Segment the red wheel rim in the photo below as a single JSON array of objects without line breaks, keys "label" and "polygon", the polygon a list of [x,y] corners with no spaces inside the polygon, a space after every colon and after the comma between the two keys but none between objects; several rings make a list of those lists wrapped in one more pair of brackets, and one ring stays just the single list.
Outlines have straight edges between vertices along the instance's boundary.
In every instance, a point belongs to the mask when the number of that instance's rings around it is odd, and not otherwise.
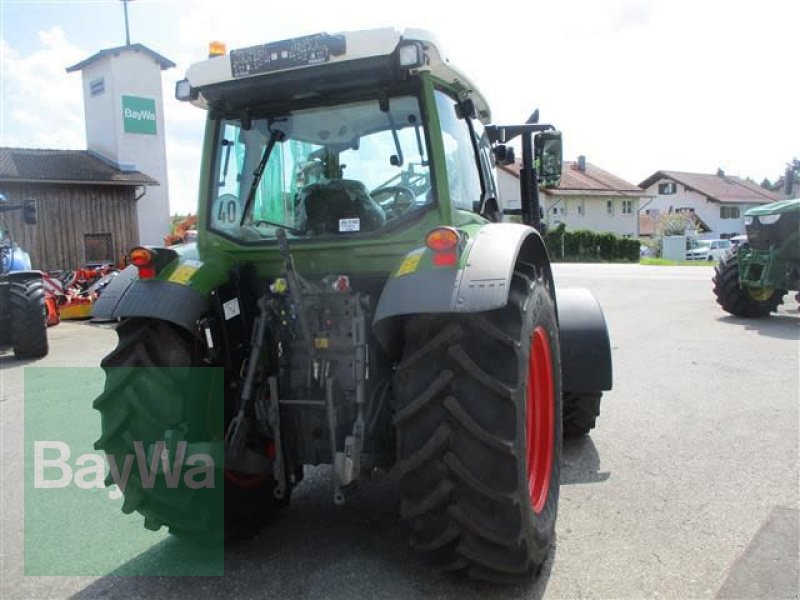
[{"label": "red wheel rim", "polygon": [[263,483],[266,478],[263,474],[252,474],[226,469],[224,472],[225,479],[237,486],[244,489],[253,489],[258,487]]},{"label": "red wheel rim", "polygon": [[536,514],[540,513],[544,507],[547,499],[552,471],[554,436],[554,389],[552,373],[552,360],[548,333],[539,325],[532,334],[528,370],[526,429],[527,447],[527,472],[530,502]]}]

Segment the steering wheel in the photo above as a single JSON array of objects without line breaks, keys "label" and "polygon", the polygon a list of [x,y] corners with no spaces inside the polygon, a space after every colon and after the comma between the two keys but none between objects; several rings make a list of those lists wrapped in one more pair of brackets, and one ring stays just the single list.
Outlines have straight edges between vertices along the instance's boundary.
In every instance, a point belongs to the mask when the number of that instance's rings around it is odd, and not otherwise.
[{"label": "steering wheel", "polygon": [[416,194],[412,189],[406,186],[396,185],[379,188],[371,192],[371,198],[387,212],[387,216],[398,216],[413,206],[416,201]]}]

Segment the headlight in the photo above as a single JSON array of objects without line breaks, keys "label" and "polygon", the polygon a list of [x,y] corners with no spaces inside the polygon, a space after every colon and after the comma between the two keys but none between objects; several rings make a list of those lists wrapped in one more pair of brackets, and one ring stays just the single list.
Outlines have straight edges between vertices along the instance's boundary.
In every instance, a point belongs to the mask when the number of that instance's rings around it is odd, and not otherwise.
[{"label": "headlight", "polygon": [[176,84],[175,96],[177,100],[181,101],[192,100],[197,97],[197,91],[192,87],[187,79],[182,79],[184,80],[177,81]]},{"label": "headlight", "polygon": [[752,225],[754,221],[754,217],[750,216],[744,216],[744,222],[745,226],[747,226]]},{"label": "headlight", "polygon": [[758,216],[759,222],[764,225],[771,225],[777,222],[780,218],[781,214],[774,214],[772,215],[762,215]]},{"label": "headlight", "polygon": [[411,43],[405,44],[399,47],[398,54],[399,66],[406,68],[412,68],[421,66],[423,63],[423,50],[421,44],[412,41]]}]

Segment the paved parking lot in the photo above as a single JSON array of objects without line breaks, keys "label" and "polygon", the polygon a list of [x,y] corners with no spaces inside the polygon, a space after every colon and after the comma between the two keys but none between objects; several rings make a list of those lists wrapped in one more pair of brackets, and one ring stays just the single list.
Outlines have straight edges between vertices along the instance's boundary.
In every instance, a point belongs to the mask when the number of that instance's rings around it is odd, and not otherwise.
[{"label": "paved parking lot", "polygon": [[[397,482],[392,476],[366,487],[343,508],[332,505],[327,469],[315,468],[293,497],[293,504],[255,540],[226,550],[226,576],[219,578],[39,578],[22,576],[22,364],[0,355],[0,420],[2,427],[2,533],[0,598],[178,597],[201,598],[216,595],[294,598],[687,598],[798,598],[798,499],[799,481],[798,348],[800,313],[792,296],[771,319],[748,321],[727,316],[716,306],[710,289],[711,267],[644,267],[636,265],[556,265],[556,284],[589,286],[603,303],[611,334],[615,365],[615,389],[605,397],[597,430],[587,439],[566,444],[556,546],[540,579],[523,588],[499,588],[462,581],[430,572],[407,546],[408,528],[398,517]],[[113,330],[67,322],[51,330],[51,355],[34,366],[95,366],[116,341]],[[180,548],[168,541],[155,544],[140,560],[158,560]]]}]

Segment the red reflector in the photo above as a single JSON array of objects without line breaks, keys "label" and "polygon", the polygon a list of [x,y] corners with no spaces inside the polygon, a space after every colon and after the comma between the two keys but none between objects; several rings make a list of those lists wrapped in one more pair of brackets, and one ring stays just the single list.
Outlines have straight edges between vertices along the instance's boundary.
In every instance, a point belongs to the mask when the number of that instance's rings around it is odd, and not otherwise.
[{"label": "red reflector", "polygon": [[436,252],[440,252],[452,250],[458,246],[460,239],[458,231],[450,227],[439,227],[432,230],[427,234],[425,243],[427,247]]},{"label": "red reflector", "polygon": [[138,274],[140,279],[145,279],[154,278],[156,274],[155,268],[151,266],[139,266],[138,269]]},{"label": "red reflector", "polygon": [[432,256],[432,261],[434,266],[455,266],[457,263],[457,256],[455,252],[446,252],[444,253],[434,253]]}]

